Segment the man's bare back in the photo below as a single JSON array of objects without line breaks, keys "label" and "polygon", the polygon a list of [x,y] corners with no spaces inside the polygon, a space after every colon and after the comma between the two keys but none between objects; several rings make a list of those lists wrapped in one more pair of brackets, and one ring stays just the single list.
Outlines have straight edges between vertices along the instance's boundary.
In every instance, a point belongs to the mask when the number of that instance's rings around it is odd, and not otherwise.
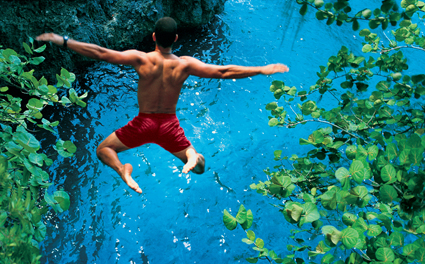
[{"label": "man's bare back", "polygon": [[189,75],[186,70],[187,64],[185,60],[181,59],[173,54],[167,53],[164,54],[159,51],[155,51],[147,53],[140,52],[141,59],[140,64],[135,67],[135,69],[139,76],[137,97],[138,95],[139,112],[144,113],[175,113],[177,104],[182,86]]},{"label": "man's bare back", "polygon": [[[177,25],[172,18],[162,18],[155,24],[155,32],[151,35],[156,44],[155,51],[147,53],[136,50],[129,50],[121,52],[101,47],[94,44],[80,42],[48,32],[35,38],[40,41],[49,41],[57,45],[66,47],[84,56],[116,64],[131,65],[139,75],[137,94],[140,114],[126,125],[110,135],[99,145],[96,152],[99,159],[117,172],[128,186],[140,194],[141,189],[131,176],[133,169],[131,163],[122,164],[118,158],[118,153],[141,145],[150,142],[158,144],[180,159],[185,164],[181,172],[186,173],[190,171],[201,174],[205,171],[205,160],[203,155],[197,152],[185,136],[175,115],[177,104],[183,83],[191,75],[204,78],[235,79],[243,78],[261,74],[268,75],[280,72],[286,72],[290,69],[284,64],[273,64],[256,67],[249,67],[234,65],[218,65],[206,64],[192,57],[185,56],[179,57],[172,54],[172,43],[176,41],[178,37],[176,33]],[[150,128],[146,131],[146,123],[139,127],[142,122],[148,122],[155,132]],[[169,131],[170,126],[173,130]],[[150,139],[153,135],[154,139]]]}]

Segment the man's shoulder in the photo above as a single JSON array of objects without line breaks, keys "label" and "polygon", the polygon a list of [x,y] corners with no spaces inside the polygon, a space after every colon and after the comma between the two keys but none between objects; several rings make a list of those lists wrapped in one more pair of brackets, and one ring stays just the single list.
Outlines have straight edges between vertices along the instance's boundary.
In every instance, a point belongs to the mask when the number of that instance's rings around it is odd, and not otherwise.
[{"label": "man's shoulder", "polygon": [[180,56],[179,58],[184,60],[188,60],[189,61],[195,59],[193,57],[189,56]]},{"label": "man's shoulder", "polygon": [[185,63],[189,65],[198,66],[199,63],[203,63],[201,61],[193,57],[189,56],[180,56],[179,58],[185,62]]},{"label": "man's shoulder", "polygon": [[138,62],[139,60],[139,63],[143,63],[146,58],[146,53],[142,51],[140,51],[136,49],[130,49],[128,50],[122,51],[128,56],[132,58],[137,59]]}]

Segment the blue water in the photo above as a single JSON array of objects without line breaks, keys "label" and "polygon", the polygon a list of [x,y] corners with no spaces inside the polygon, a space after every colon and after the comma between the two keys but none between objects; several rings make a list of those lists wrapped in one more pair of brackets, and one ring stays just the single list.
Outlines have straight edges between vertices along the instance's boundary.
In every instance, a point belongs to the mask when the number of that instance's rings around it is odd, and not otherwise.
[{"label": "blue water", "polygon": [[[215,80],[190,77],[184,85],[177,109],[177,114],[189,140],[206,157],[206,172],[202,175],[180,173],[183,163],[156,145],[148,145],[119,154],[122,162],[134,164],[133,176],[144,192],[140,195],[131,191],[113,170],[103,165],[97,160],[95,152],[97,145],[116,129],[124,125],[137,114],[135,71],[127,67],[98,63],[78,75],[78,93],[89,92],[87,108],[61,109],[53,114],[52,120],[61,120],[60,135],[64,140],[72,139],[79,149],[73,159],[59,159],[51,169],[55,188],[63,188],[71,196],[71,208],[63,214],[50,213],[46,219],[48,234],[42,246],[42,263],[240,263],[246,263],[242,257],[256,254],[240,240],[244,237],[244,230],[228,231],[222,223],[222,213],[225,208],[235,215],[241,203],[253,210],[255,223],[252,230],[266,242],[266,247],[273,248],[276,252],[287,253],[286,247],[292,226],[286,224],[281,214],[268,203],[273,202],[250,190],[249,185],[254,182],[267,180],[263,170],[278,164],[273,160],[273,150],[282,149],[285,155],[300,154],[306,151],[298,145],[299,136],[307,137],[316,126],[312,125],[290,130],[283,128],[269,128],[265,105],[275,100],[268,88],[273,80],[283,80],[287,85],[307,89],[316,82],[318,65],[322,65],[344,45],[361,55],[361,39],[352,32],[349,25],[336,30],[316,21],[313,12],[303,17],[298,14],[299,7],[294,1],[270,0],[228,0],[224,13],[219,15],[212,23],[196,32],[182,34],[175,48],[177,55],[189,55],[213,64],[237,64],[252,66],[278,62],[288,64],[290,73],[268,76],[258,76],[241,80]],[[378,5],[380,0],[364,1]],[[325,98],[322,107],[329,103]]]}]

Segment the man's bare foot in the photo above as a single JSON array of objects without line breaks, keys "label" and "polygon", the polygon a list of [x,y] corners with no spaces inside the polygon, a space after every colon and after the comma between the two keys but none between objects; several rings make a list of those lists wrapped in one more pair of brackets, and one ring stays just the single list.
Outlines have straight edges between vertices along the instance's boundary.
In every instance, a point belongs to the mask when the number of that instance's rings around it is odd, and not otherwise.
[{"label": "man's bare foot", "polygon": [[121,168],[119,173],[122,178],[124,181],[130,188],[139,193],[142,193],[142,191],[138,184],[135,182],[131,176],[131,175],[133,168],[131,164],[127,163],[128,164],[123,165],[123,167]]},{"label": "man's bare foot", "polygon": [[205,162],[205,160],[202,154],[197,153],[197,154],[190,157],[187,162],[184,166],[182,171],[183,173],[187,173],[192,170],[193,170],[194,173],[201,174],[204,172]]}]

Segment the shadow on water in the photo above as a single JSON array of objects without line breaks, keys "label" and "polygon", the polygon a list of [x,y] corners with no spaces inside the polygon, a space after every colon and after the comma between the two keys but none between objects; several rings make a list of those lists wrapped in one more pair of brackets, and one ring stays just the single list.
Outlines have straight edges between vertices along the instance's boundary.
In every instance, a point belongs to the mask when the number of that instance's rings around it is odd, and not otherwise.
[{"label": "shadow on water", "polygon": [[291,50],[294,50],[294,46],[298,37],[299,33],[302,29],[305,19],[304,17],[298,17],[293,14],[296,12],[298,12],[299,8],[299,4],[293,1],[285,1],[284,7],[282,10],[282,16],[281,14],[282,20],[282,27],[286,29],[293,28],[295,28],[295,30],[284,30],[284,34],[281,41],[280,45],[281,47],[284,45],[285,41],[289,39],[291,42]]}]

